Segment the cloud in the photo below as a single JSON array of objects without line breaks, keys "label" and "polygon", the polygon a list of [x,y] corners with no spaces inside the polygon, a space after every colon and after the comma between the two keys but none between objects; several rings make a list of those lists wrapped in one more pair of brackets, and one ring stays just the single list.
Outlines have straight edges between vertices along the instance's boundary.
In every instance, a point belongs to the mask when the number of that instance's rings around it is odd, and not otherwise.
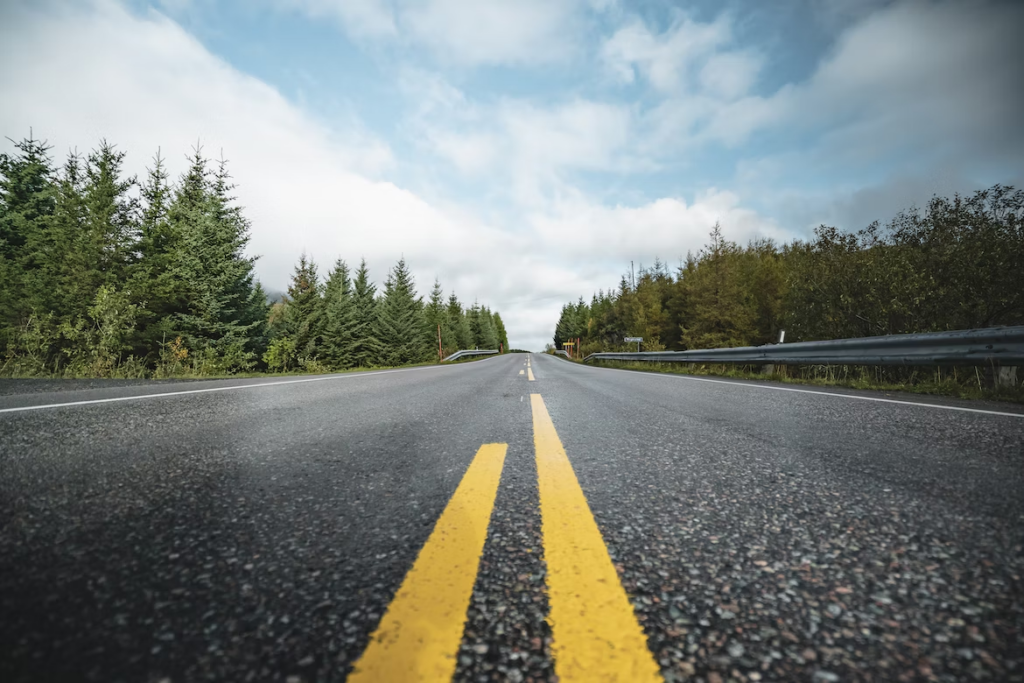
[{"label": "cloud", "polygon": [[[387,170],[385,143],[334,130],[290,104],[275,89],[230,67],[211,54],[173,22],[156,12],[138,18],[116,3],[104,2],[83,8],[23,6],[6,10],[0,33],[0,88],[5,104],[0,114],[0,130],[14,137],[33,131],[53,143],[58,156],[75,146],[92,146],[105,136],[128,154],[129,171],[139,173],[159,147],[175,172],[184,170],[186,154],[198,139],[212,157],[223,150],[238,185],[237,194],[253,224],[250,252],[260,255],[256,271],[268,288],[282,289],[301,250],[309,251],[326,268],[337,255],[355,262],[365,255],[377,280],[404,253],[424,291],[436,275],[466,298],[476,297],[498,306],[504,294],[485,277],[477,260],[466,258],[467,244],[486,254],[503,254],[515,259],[517,240],[466,215],[452,215],[392,183],[374,178]],[[13,58],[30,50],[40,58],[27,61]]]},{"label": "cloud", "polygon": [[[250,252],[261,256],[256,271],[267,288],[282,289],[300,252],[308,251],[326,270],[337,255],[354,262],[365,256],[378,282],[400,255],[408,260],[422,292],[427,290],[435,275],[466,302],[478,299],[502,312],[515,346],[540,349],[549,337],[563,302],[607,285],[622,265],[615,253],[603,253],[604,265],[592,262],[589,250],[573,248],[562,236],[582,229],[581,217],[588,215],[590,236],[599,243],[625,226],[637,231],[647,216],[669,216],[676,210],[695,215],[694,204],[596,210],[593,199],[572,191],[573,200],[551,208],[539,204],[531,217],[503,216],[515,229],[483,220],[459,203],[428,200],[385,179],[396,164],[390,147],[356,121],[342,121],[333,127],[291,104],[275,89],[215,57],[177,24],[158,12],[135,15],[116,2],[101,1],[86,6],[7,4],[0,15],[0,131],[15,138],[33,130],[54,145],[57,157],[73,147],[88,148],[105,136],[128,154],[129,172],[140,173],[159,147],[176,174],[184,170],[186,155],[198,139],[212,157],[223,151],[238,184],[237,194],[253,224]],[[509,152],[522,168],[610,168],[627,141],[628,113],[619,107],[574,99],[550,110],[515,101],[498,106],[497,155]],[[448,144],[449,154],[466,168],[492,166],[484,141],[463,139],[463,157]],[[434,96],[424,109],[460,103],[461,93],[440,81],[422,82]],[[681,242],[666,235],[665,249],[675,249]],[[15,58],[31,52],[33,61]],[[664,224],[681,225],[667,217]]]},{"label": "cloud", "polygon": [[376,38],[397,36],[398,30],[395,21],[395,14],[390,4],[384,0],[276,0],[278,5],[284,8],[297,10],[314,19],[328,18],[337,20],[355,36]]},{"label": "cloud", "polygon": [[503,99],[486,104],[471,101],[451,86],[439,84],[436,77],[414,79],[416,91],[424,97],[412,124],[414,137],[422,147],[467,175],[479,177],[483,174],[505,187],[510,198],[520,205],[534,206],[566,188],[567,174],[576,171],[625,172],[646,163],[632,151],[632,112],[628,106],[578,98],[543,106],[519,99]]},{"label": "cloud", "polygon": [[[731,42],[731,27],[723,14],[715,22],[701,23],[685,18],[661,34],[655,34],[642,20],[634,19],[614,33],[601,47],[601,55],[610,71],[623,82],[633,83],[639,73],[655,88],[664,92],[686,90],[691,86],[697,65],[715,54],[717,50]],[[711,68],[722,73],[738,66],[749,70],[749,66],[736,64],[721,62]]]},{"label": "cloud", "polygon": [[349,35],[358,40],[387,39],[388,44],[406,45],[425,49],[441,62],[468,66],[541,64],[565,59],[576,50],[579,36],[576,21],[585,5],[574,0],[554,2],[546,0],[489,0],[485,2],[467,2],[463,0],[273,0],[280,7],[297,11],[313,18],[333,17]]},{"label": "cloud", "polygon": [[772,237],[780,240],[789,237],[774,222],[743,206],[735,193],[712,188],[702,193],[690,204],[680,198],[663,198],[638,206],[601,206],[578,196],[559,201],[548,214],[533,216],[533,224],[545,248],[584,263],[594,264],[602,272],[607,272],[607,265],[650,259],[656,255],[671,261],[691,251],[696,252],[705,244],[712,226],[719,221],[727,238],[742,244],[756,237]]},{"label": "cloud", "polygon": [[1019,147],[1024,138],[1019,122],[1024,114],[1024,93],[1019,86],[1024,55],[1024,45],[1017,38],[1016,28],[1024,21],[1024,7],[1007,3],[963,3],[947,2],[900,3],[874,13],[848,29],[806,83],[786,85],[769,97],[748,97],[726,105],[709,119],[704,135],[735,146],[759,131],[782,126],[800,126],[807,133],[827,133],[850,150],[863,150],[862,144],[905,150],[909,145],[924,149],[935,144],[958,146],[1004,144],[1008,134]]},{"label": "cloud", "polygon": [[545,0],[490,0],[486,2],[465,2],[461,0],[429,0],[402,6],[402,24],[414,41],[426,47],[443,59],[453,62],[473,65],[492,64],[539,64],[563,59],[571,53],[576,36],[572,20],[579,9],[576,3]]}]

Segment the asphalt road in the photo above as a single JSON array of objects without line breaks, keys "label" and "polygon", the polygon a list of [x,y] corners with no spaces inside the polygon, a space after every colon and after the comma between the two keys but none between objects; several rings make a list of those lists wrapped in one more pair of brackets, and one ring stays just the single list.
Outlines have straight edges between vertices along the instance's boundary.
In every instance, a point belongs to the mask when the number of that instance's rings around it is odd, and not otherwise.
[{"label": "asphalt road", "polygon": [[[580,680],[588,658],[631,656],[667,681],[1024,681],[1024,411],[1019,407],[851,391],[794,390],[791,385],[688,378],[582,367],[548,356],[514,354],[466,364],[315,378],[71,386],[7,382],[0,389],[0,681],[333,681],[346,679],[357,659],[368,677],[372,648],[387,647],[388,615],[415,614],[418,601],[458,596],[457,578],[469,571],[470,604],[438,619],[456,619],[462,641],[429,657],[453,663],[456,680]],[[588,649],[587,632],[611,624],[637,640]],[[438,542],[472,549],[474,527],[483,545],[478,567],[461,562]],[[612,619],[596,616],[625,605]],[[587,537],[591,518],[600,534]]]}]

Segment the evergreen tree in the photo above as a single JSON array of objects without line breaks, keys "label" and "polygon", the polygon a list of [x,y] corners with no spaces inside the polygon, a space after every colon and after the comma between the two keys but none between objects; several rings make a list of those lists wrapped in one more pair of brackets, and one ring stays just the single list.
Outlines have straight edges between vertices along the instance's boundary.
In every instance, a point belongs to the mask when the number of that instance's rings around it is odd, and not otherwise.
[{"label": "evergreen tree", "polygon": [[480,348],[494,350],[498,350],[498,336],[496,327],[490,309],[482,305],[480,313],[481,340],[479,340]]},{"label": "evergreen tree", "polygon": [[326,282],[324,298],[324,314],[325,318],[323,338],[324,354],[326,360],[334,369],[345,369],[353,366],[355,362],[356,341],[361,331],[357,325],[357,314],[353,286],[346,263],[342,259],[338,259]]},{"label": "evergreen tree", "polygon": [[56,325],[73,321],[76,316],[82,315],[94,296],[99,275],[96,271],[96,263],[88,257],[93,253],[87,225],[88,211],[84,201],[84,181],[80,157],[72,152],[55,182],[53,214],[32,235],[27,246],[31,250],[36,267],[24,272],[25,295],[36,312],[51,314]]},{"label": "evergreen tree", "polygon": [[376,286],[370,281],[366,262],[363,258],[357,271],[353,286],[353,301],[355,309],[355,336],[353,344],[352,356],[356,367],[370,367],[378,364],[381,351],[381,343],[377,337],[379,308],[376,296]]},{"label": "evergreen tree", "polygon": [[136,347],[141,355],[153,351],[168,338],[174,340],[175,334],[173,314],[185,310],[184,291],[174,269],[178,240],[167,215],[174,195],[159,149],[153,160],[153,167],[147,169],[147,177],[140,187],[141,207],[139,231],[138,260],[133,269],[129,287],[135,300],[143,305],[139,312],[139,333]]},{"label": "evergreen tree", "polygon": [[496,329],[499,346],[503,352],[508,352],[509,348],[507,333],[503,322],[498,312],[495,312],[492,317]]},{"label": "evergreen tree", "polygon": [[742,285],[739,267],[739,251],[735,244],[724,240],[720,226],[717,222],[710,233],[711,241],[702,251],[701,266],[685,284],[689,290],[693,305],[690,319],[682,330],[682,342],[690,349],[704,349],[746,345],[753,328],[752,312],[747,294]]},{"label": "evergreen tree", "polygon": [[316,264],[303,253],[295,269],[288,290],[288,303],[286,316],[288,335],[293,343],[293,354],[299,365],[317,359],[322,350],[323,306],[323,298]]},{"label": "evergreen tree", "polygon": [[249,363],[259,353],[252,343],[262,337],[266,313],[265,296],[256,292],[253,273],[254,259],[243,254],[249,239],[249,224],[229,194],[232,187],[223,160],[214,174],[209,171],[199,148],[194,151],[189,169],[182,178],[168,211],[168,220],[175,242],[170,277],[176,286],[171,299],[180,305],[173,316],[173,326],[185,335],[191,347],[210,357],[222,357],[230,365]]},{"label": "evergreen tree", "polygon": [[455,293],[453,291],[449,297],[447,307],[447,315],[453,338],[451,349],[445,348],[445,356],[460,350],[465,350],[473,348],[473,337],[468,318]]},{"label": "evergreen tree", "polygon": [[89,284],[94,292],[103,284],[114,287],[123,286],[127,278],[128,270],[136,255],[138,246],[137,222],[138,200],[131,195],[137,183],[135,177],[122,178],[121,174],[125,153],[116,150],[106,140],[102,140],[98,149],[91,153],[88,158],[83,196],[87,217],[89,272],[94,281]]},{"label": "evergreen tree", "polygon": [[416,297],[413,280],[402,257],[391,271],[386,281],[378,319],[378,337],[382,345],[381,358],[382,365],[395,366],[424,361],[430,355],[423,334],[423,301]]},{"label": "evergreen tree", "polygon": [[435,282],[424,310],[425,336],[427,346],[432,350],[429,356],[434,357],[440,343],[440,350],[449,349],[456,345],[455,332],[450,321],[448,307],[445,302],[442,289],[439,281],[435,279]]},{"label": "evergreen tree", "polygon": [[37,302],[33,301],[25,291],[26,274],[39,267],[29,252],[31,243],[45,227],[55,210],[56,190],[53,180],[54,171],[49,153],[50,147],[43,141],[36,140],[30,137],[14,144],[17,152],[12,155],[0,154],[0,304],[3,310],[3,321],[0,325],[0,333],[5,339],[10,329],[25,322]]},{"label": "evergreen tree", "polygon": [[485,307],[481,307],[478,302],[474,303],[467,313],[472,339],[473,348],[489,350],[497,348],[497,333],[489,310]]}]

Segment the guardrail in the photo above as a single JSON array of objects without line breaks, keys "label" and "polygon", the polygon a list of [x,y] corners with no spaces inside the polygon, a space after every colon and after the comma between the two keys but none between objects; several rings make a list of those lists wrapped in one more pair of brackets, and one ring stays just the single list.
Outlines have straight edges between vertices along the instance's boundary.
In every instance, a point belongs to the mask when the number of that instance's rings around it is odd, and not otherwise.
[{"label": "guardrail", "polygon": [[560,349],[558,349],[553,351],[554,355],[559,355],[567,359],[571,359],[567,351]]},{"label": "guardrail", "polygon": [[1005,366],[1024,365],[1024,326],[1013,326],[954,331],[781,344],[760,346],[674,352],[610,352],[589,354],[583,361],[608,360],[664,362],[811,365],[980,365]]},{"label": "guardrail", "polygon": [[497,350],[460,350],[445,358],[444,358],[442,362],[447,362],[457,360],[464,357],[483,355],[494,355],[500,352]]}]

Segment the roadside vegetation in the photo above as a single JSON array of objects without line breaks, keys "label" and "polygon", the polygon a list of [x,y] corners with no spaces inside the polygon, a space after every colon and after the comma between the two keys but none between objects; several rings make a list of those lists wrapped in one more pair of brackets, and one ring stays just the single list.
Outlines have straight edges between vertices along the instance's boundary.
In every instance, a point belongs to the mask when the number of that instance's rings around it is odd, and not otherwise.
[{"label": "roadside vegetation", "polygon": [[435,281],[426,299],[418,294],[404,258],[391,269],[381,291],[377,291],[364,261],[354,270],[339,258],[322,278],[317,262],[304,254],[295,267],[287,293],[272,302],[254,276],[255,258],[245,254],[251,224],[235,201],[226,162],[206,159],[197,147],[183,176],[172,182],[158,153],[144,181],[123,175],[124,154],[105,141],[89,155],[70,154],[62,167],[56,167],[45,142],[30,138],[16,143],[14,153],[0,156],[0,376],[115,377],[119,378],[212,376],[272,372],[322,372],[435,362],[461,348],[508,348],[507,335],[500,315],[477,303],[467,307]]},{"label": "roadside vegetation", "polygon": [[[662,261],[623,276],[617,289],[597,292],[588,303],[582,298],[564,306],[554,334],[554,349],[565,348],[580,358],[594,352],[637,350],[625,337],[643,337],[643,351],[721,348],[775,343],[784,329],[786,342],[821,340],[1024,324],[1024,191],[997,185],[967,197],[933,198],[924,210],[906,209],[884,225],[877,222],[854,234],[821,225],[810,240],[780,244],[763,239],[741,246],[726,239],[719,225],[713,226],[708,244],[697,254],[689,254],[672,273]],[[917,390],[964,396],[985,391],[985,369],[885,368],[820,368],[786,368],[786,380]],[[688,367],[671,364],[671,372],[743,373],[742,369],[723,366]],[[579,347],[565,345],[579,339]]]}]

